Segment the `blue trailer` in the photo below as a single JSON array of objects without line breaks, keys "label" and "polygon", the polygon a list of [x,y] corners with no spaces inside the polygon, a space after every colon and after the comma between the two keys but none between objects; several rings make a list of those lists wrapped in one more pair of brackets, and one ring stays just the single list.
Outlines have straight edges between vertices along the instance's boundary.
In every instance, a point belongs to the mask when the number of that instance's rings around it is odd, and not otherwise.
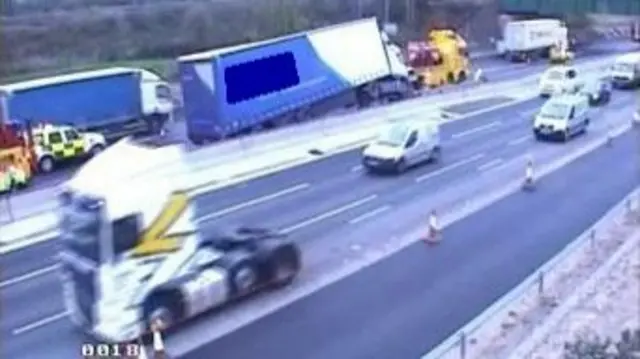
[{"label": "blue trailer", "polygon": [[169,86],[156,75],[145,70],[125,68],[110,68],[100,70],[74,73],[0,86],[0,102],[4,118],[12,122],[21,123],[29,122],[33,124],[46,123],[57,125],[70,125],[81,131],[100,131],[108,138],[113,139],[131,134],[157,132],[163,127],[173,110],[173,104],[170,94]]},{"label": "blue trailer", "polygon": [[381,34],[376,19],[372,18],[342,24],[274,39],[183,56],[178,59],[188,137],[196,145],[256,130],[304,120],[335,108],[353,104],[365,105],[382,96],[404,97],[410,94],[409,71],[403,62],[400,50]]}]

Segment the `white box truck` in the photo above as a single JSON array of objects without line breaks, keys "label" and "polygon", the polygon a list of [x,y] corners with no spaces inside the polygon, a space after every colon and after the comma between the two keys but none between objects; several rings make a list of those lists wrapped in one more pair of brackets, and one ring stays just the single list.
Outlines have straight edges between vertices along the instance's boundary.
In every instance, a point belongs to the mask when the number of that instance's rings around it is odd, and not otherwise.
[{"label": "white box truck", "polygon": [[502,38],[496,41],[497,53],[511,61],[526,61],[538,56],[547,56],[550,50],[555,46],[565,46],[568,42],[567,36],[568,32],[565,25],[560,20],[550,19],[539,19],[535,20],[512,21],[505,24],[502,33]]}]

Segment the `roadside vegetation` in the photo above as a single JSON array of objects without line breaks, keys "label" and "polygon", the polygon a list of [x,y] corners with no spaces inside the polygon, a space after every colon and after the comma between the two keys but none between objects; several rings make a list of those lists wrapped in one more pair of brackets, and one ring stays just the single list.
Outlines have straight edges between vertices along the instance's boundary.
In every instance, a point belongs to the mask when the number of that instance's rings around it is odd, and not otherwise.
[{"label": "roadside vegetation", "polygon": [[171,79],[176,74],[172,59],[182,54],[238,43],[263,39],[299,30],[342,22],[362,17],[377,16],[381,19],[387,18],[398,25],[400,37],[419,39],[428,25],[443,23],[454,26],[473,43],[495,36],[497,11],[495,6],[486,4],[487,0],[419,0],[389,1],[387,8],[384,0],[252,0],[82,0],[2,0],[0,22],[0,84],[55,73],[116,64],[140,66],[150,68]]},{"label": "roadside vegetation", "polygon": [[582,338],[578,338],[573,342],[565,343],[564,351],[565,349],[564,359],[636,359],[640,358],[640,329],[631,330],[627,329],[621,332],[620,337],[616,340],[609,338],[601,338],[597,336]]}]

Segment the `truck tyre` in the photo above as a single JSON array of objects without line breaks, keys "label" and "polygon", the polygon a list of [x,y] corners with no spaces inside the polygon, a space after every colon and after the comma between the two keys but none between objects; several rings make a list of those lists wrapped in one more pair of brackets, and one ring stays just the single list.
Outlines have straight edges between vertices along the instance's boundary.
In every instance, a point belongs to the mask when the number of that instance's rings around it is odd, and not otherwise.
[{"label": "truck tyre", "polygon": [[466,81],[467,77],[467,75],[465,71],[463,71],[459,73],[458,78],[458,83],[462,83],[462,82]]},{"label": "truck tyre", "polygon": [[51,173],[55,168],[55,161],[53,157],[51,156],[44,156],[39,160],[38,164],[38,168],[40,172],[45,173]]},{"label": "truck tyre", "polygon": [[272,253],[273,267],[272,286],[277,288],[285,286],[291,283],[295,278],[299,272],[301,266],[300,259],[300,253],[294,246],[281,246],[283,245],[274,247]]},{"label": "truck tyre", "polygon": [[455,82],[455,78],[453,74],[454,73],[449,72],[447,75],[447,82],[450,84],[454,84]]},{"label": "truck tyre", "polygon": [[237,252],[230,252],[220,259],[219,264],[228,272],[228,284],[231,294],[236,297],[247,295],[253,291],[259,283],[259,278],[254,260],[251,254],[243,251],[239,251]]},{"label": "truck tyre", "polygon": [[146,325],[150,328],[152,323],[156,321],[161,321],[166,329],[171,328],[175,324],[176,318],[174,314],[168,306],[161,304],[157,304],[155,305],[151,305],[146,316]]}]

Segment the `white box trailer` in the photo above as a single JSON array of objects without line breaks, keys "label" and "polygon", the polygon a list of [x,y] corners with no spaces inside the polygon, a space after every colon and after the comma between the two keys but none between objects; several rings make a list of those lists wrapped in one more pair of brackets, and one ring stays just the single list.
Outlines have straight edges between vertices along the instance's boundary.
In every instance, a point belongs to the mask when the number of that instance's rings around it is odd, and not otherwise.
[{"label": "white box trailer", "polygon": [[551,19],[539,19],[533,20],[514,21],[506,23],[502,32],[502,39],[497,41],[497,52],[501,55],[512,61],[529,59],[536,56],[547,55],[551,47],[568,43],[566,26],[559,20]]}]

